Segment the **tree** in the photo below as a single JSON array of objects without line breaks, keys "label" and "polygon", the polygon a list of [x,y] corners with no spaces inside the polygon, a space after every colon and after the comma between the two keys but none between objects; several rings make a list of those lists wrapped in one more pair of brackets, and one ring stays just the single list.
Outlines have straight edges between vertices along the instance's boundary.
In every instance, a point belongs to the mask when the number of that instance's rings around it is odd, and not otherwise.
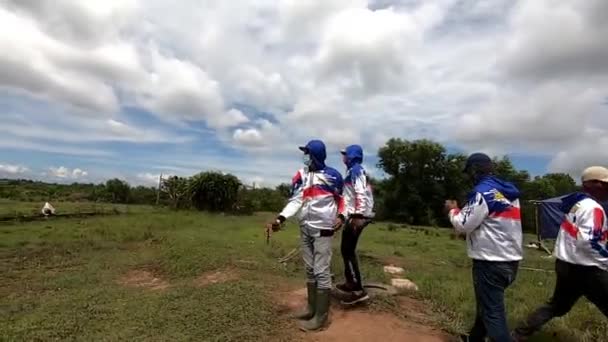
[{"label": "tree", "polygon": [[166,193],[169,198],[170,205],[173,209],[177,209],[181,207],[185,204],[186,195],[188,191],[188,180],[185,178],[176,176],[172,176],[166,179],[163,179],[161,186],[162,191]]},{"label": "tree", "polygon": [[291,195],[291,191],[292,187],[291,185],[286,183],[283,183],[279,185],[274,189],[285,199],[288,199]]},{"label": "tree", "polygon": [[524,188],[526,183],[530,181],[530,176],[528,172],[524,171],[516,170],[511,161],[507,156],[504,156],[500,159],[494,157],[495,171],[496,176],[500,178],[513,183],[521,190]]},{"label": "tree", "polygon": [[407,221],[413,224],[436,224],[443,207],[443,201],[446,195],[444,183],[447,177],[446,172],[446,151],[442,145],[426,139],[411,141],[393,138],[388,141],[385,146],[380,148],[378,153],[379,159],[378,166],[392,177],[384,185],[382,192],[385,197],[383,202],[385,213],[388,217]]},{"label": "tree", "polygon": [[467,174],[463,172],[466,164],[467,156],[459,153],[449,155],[446,159],[445,168],[445,177],[443,181],[445,190],[446,198],[458,200],[460,202],[465,202],[467,193],[473,186],[473,182]]},{"label": "tree", "polygon": [[574,180],[570,175],[563,173],[550,173],[542,176],[542,179],[547,180],[551,184],[555,191],[555,196],[564,195],[578,190],[578,186],[576,184]]},{"label": "tree", "polygon": [[192,203],[198,210],[219,211],[235,211],[238,198],[239,190],[241,183],[238,178],[230,174],[224,174],[217,172],[202,172],[192,177],[188,187],[188,191]]},{"label": "tree", "polygon": [[105,187],[106,191],[110,197],[110,201],[113,203],[128,203],[130,194],[130,187],[128,183],[119,179],[115,178],[116,179],[111,179],[106,182]]},{"label": "tree", "polygon": [[142,186],[138,186],[131,189],[130,194],[130,203],[139,204],[154,204],[156,201],[157,193],[155,188]]}]

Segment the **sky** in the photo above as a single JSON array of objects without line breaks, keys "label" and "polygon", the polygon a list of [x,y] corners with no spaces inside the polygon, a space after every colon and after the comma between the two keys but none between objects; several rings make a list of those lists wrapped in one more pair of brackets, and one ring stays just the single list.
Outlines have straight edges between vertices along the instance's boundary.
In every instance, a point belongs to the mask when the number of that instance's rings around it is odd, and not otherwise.
[{"label": "sky", "polygon": [[303,162],[297,147],[316,137],[326,142],[330,165],[342,170],[338,150],[355,142],[365,147],[365,164],[372,175],[381,176],[375,152],[391,137],[410,139],[430,138],[463,153],[482,151],[495,156],[510,155],[516,166],[536,174],[565,171],[576,178],[585,165],[608,165],[608,20],[608,1],[420,0],[272,0],[242,1],[182,0],[178,2],[162,0],[0,0],[0,177],[41,179],[56,182],[100,182],[116,176],[134,185],[154,185],[160,173],[187,176],[205,170],[219,170],[235,174],[245,182],[266,185],[288,182]]}]

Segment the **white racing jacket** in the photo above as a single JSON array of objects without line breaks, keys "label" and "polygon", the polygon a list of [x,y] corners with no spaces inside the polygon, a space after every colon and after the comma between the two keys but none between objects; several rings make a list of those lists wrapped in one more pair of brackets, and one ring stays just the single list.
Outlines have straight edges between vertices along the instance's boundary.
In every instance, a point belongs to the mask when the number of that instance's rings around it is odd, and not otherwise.
[{"label": "white racing jacket", "polygon": [[344,182],[344,210],[340,213],[346,217],[353,216],[361,216],[367,218],[374,218],[374,201],[372,188],[368,181],[367,173],[361,164],[363,157],[363,152],[360,146],[356,145],[351,145],[345,149],[346,163],[348,168]]},{"label": "white racing jacket", "polygon": [[518,261],[523,259],[522,236],[522,231],[519,198],[519,190],[512,184],[491,176],[487,176],[481,179],[469,196],[469,200],[462,210],[454,209],[450,211],[449,216],[451,222],[457,231],[465,233],[467,237],[468,255],[471,259],[489,261]]},{"label": "white racing jacket", "polygon": [[575,193],[562,198],[562,204],[560,209],[566,214],[560,227],[554,251],[554,256],[559,259],[569,263],[587,266],[595,266],[608,271],[608,229],[605,211],[599,203],[590,197],[583,193]]},{"label": "white racing jacket", "polygon": [[292,181],[292,194],[287,205],[279,215],[287,219],[297,214],[300,225],[305,225],[312,228],[333,230],[333,226],[339,213],[343,211],[344,202],[342,197],[343,185],[343,179],[339,172],[329,167],[325,167],[319,171],[312,172],[307,169],[302,169],[297,172]]}]

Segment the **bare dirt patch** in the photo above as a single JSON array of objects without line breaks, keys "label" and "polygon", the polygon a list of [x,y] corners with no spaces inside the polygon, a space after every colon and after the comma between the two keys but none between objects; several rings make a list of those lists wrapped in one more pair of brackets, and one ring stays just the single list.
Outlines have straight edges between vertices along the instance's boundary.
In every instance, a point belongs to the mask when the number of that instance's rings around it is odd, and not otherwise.
[{"label": "bare dirt patch", "polygon": [[[428,324],[432,321],[429,316],[429,311],[423,303],[411,298],[401,297],[400,304],[404,311],[402,316],[408,319],[402,319],[390,313],[368,311],[364,308],[346,310],[338,304],[332,303],[330,317],[331,323],[328,328],[322,331],[313,333],[299,334],[299,339],[306,341],[319,341],[330,342],[347,341],[356,342],[360,341],[407,342],[434,342],[453,341],[453,338],[439,330],[432,327]],[[306,289],[298,289],[287,292],[283,292],[276,298],[280,314],[287,314],[295,311],[305,306],[306,296]]]},{"label": "bare dirt patch", "polygon": [[240,277],[237,271],[233,269],[226,269],[222,270],[218,270],[214,271],[206,272],[197,277],[194,282],[195,286],[199,287],[203,287],[219,283],[223,283],[236,280],[240,278]]},{"label": "bare dirt patch", "polygon": [[426,326],[402,320],[391,314],[386,313],[368,312],[356,310],[348,311],[341,311],[333,310],[331,317],[331,324],[326,330],[316,333],[305,335],[305,341],[323,341],[327,342],[340,341],[381,341],[386,342],[393,341],[405,342],[409,341],[414,342],[437,342],[450,341],[449,337],[444,335],[442,332]]},{"label": "bare dirt patch", "polygon": [[162,290],[169,288],[169,283],[162,279],[154,276],[152,272],[145,270],[132,270],[120,278],[118,282],[123,286],[139,288],[143,288],[155,291]]},{"label": "bare dirt patch", "polygon": [[429,307],[423,302],[419,300],[408,297],[401,296],[398,300],[400,308],[400,314],[408,320],[416,323],[423,324],[428,324],[432,322],[432,312]]}]

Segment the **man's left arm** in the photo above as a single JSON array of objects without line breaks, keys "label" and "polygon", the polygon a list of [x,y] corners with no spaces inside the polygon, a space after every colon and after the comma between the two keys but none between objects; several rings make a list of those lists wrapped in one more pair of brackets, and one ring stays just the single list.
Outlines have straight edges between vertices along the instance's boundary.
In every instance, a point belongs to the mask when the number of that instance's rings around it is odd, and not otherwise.
[{"label": "man's left arm", "polygon": [[361,216],[368,212],[369,208],[368,207],[368,202],[366,198],[367,194],[367,177],[365,172],[361,172],[355,177],[353,177],[353,185],[355,196],[355,206],[353,214],[357,216]]},{"label": "man's left arm", "polygon": [[337,213],[338,213],[336,221],[334,224],[334,229],[340,229],[344,223],[345,219],[344,213],[345,209],[345,203],[343,195],[344,183],[343,179],[340,173],[336,172],[334,187],[334,198],[336,202],[337,208]]},{"label": "man's left arm", "polygon": [[578,217],[578,225],[579,231],[581,230],[590,231],[589,240],[585,243],[589,243],[593,251],[597,253],[602,257],[608,257],[608,228],[606,224],[604,211],[600,208],[596,208],[585,210]]}]

